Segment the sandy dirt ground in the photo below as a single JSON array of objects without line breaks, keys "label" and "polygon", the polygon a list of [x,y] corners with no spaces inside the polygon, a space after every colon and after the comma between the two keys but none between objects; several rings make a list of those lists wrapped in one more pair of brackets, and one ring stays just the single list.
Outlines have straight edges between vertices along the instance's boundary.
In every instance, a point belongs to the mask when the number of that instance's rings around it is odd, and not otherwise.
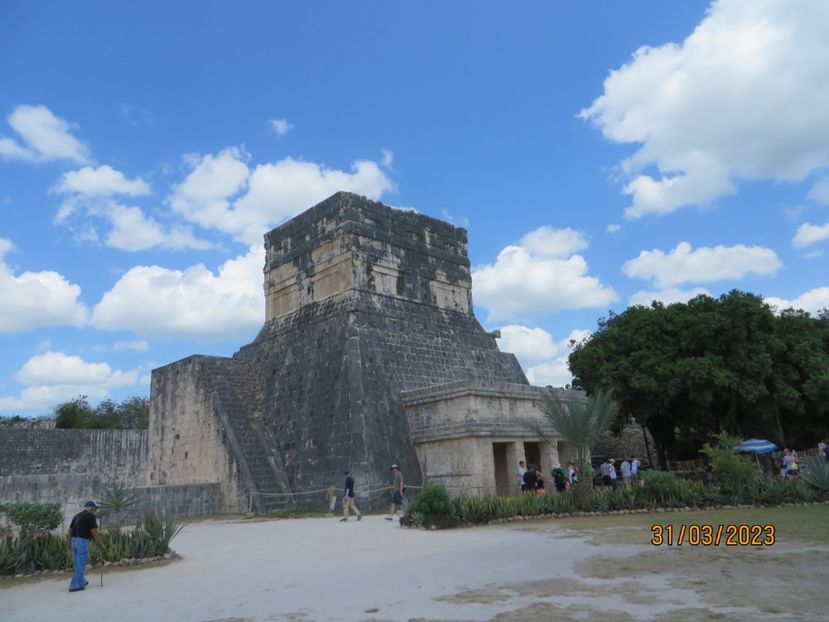
[{"label": "sandy dirt ground", "polygon": [[[820,619],[821,606],[798,611],[760,609],[748,602],[736,607],[711,584],[715,561],[705,558],[705,550],[690,551],[687,573],[676,551],[650,547],[644,518],[633,528],[625,523],[629,516],[609,517],[611,528],[582,533],[574,519],[521,522],[446,531],[409,530],[371,515],[360,522],[339,523],[336,518],[191,523],[172,545],[183,558],[160,566],[104,572],[104,586],[100,588],[98,571],[89,572],[90,586],[83,592],[68,594],[68,576],[6,585],[0,591],[0,620],[10,622],[41,621],[70,622],[78,620],[233,622],[295,621],[416,621],[651,620],[773,620]],[[752,555],[786,555],[778,546],[774,551],[743,550],[738,557],[748,572],[729,578],[728,593],[757,588],[757,577],[751,577]],[[826,550],[813,559],[816,568],[825,567]],[[825,586],[825,575],[817,585],[819,595]],[[728,550],[719,554],[738,559]],[[783,576],[771,581],[785,583]]]}]

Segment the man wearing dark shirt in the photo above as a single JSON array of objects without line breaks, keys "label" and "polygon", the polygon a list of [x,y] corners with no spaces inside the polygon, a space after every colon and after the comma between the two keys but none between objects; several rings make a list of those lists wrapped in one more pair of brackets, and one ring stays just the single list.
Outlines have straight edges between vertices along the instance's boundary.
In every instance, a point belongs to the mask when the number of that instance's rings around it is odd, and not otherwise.
[{"label": "man wearing dark shirt", "polygon": [[67,531],[67,546],[72,553],[73,557],[74,572],[69,587],[70,592],[82,591],[89,582],[85,580],[84,573],[88,561],[90,542],[93,538],[97,541],[100,537],[97,522],[95,517],[98,507],[94,500],[84,503],[84,510],[74,516]]},{"label": "man wearing dark shirt", "polygon": [[347,471],[343,474],[346,476],[343,498],[343,517],[340,522],[345,522],[348,520],[349,512],[352,509],[356,513],[358,522],[361,520],[361,514],[354,502],[354,481],[349,471]]},{"label": "man wearing dark shirt", "polygon": [[523,477],[524,484],[523,491],[528,492],[535,492],[537,484],[538,478],[535,466],[531,464],[526,472]]}]

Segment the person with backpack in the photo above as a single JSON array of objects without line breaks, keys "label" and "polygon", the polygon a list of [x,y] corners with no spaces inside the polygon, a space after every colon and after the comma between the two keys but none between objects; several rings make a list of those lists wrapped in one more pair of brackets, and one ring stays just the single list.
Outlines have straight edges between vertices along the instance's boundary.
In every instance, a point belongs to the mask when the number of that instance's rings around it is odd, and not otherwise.
[{"label": "person with backpack", "polygon": [[84,510],[74,516],[67,531],[67,548],[72,552],[74,571],[69,588],[69,592],[83,591],[88,582],[85,578],[84,573],[89,557],[90,540],[100,541],[100,534],[95,515],[99,507],[92,499],[84,504]]}]

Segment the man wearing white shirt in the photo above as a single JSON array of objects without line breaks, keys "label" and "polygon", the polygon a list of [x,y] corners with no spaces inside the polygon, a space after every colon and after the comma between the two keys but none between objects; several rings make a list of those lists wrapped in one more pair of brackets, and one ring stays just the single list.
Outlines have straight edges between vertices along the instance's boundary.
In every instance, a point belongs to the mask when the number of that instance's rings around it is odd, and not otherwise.
[{"label": "man wearing white shirt", "polygon": [[631,484],[631,462],[628,460],[624,460],[621,465],[621,471],[623,484],[625,488],[630,488]]}]

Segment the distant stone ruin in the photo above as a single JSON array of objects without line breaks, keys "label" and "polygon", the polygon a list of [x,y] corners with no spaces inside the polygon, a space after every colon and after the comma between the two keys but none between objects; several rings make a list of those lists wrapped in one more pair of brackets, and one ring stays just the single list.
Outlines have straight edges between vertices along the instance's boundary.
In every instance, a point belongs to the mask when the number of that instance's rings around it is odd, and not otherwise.
[{"label": "distant stone ruin", "polygon": [[296,493],[341,483],[343,470],[351,468],[362,492],[388,484],[390,464],[398,463],[411,483],[421,482],[421,467],[410,437],[401,392],[454,382],[529,384],[515,357],[499,351],[494,336],[482,328],[472,311],[471,282],[466,230],[414,212],[394,209],[355,194],[338,193],[266,235],[265,294],[267,320],[255,340],[230,358],[193,356],[153,371],[151,388],[149,483],[160,485],[224,482],[228,506],[244,502],[248,494],[259,512],[281,506]]}]

